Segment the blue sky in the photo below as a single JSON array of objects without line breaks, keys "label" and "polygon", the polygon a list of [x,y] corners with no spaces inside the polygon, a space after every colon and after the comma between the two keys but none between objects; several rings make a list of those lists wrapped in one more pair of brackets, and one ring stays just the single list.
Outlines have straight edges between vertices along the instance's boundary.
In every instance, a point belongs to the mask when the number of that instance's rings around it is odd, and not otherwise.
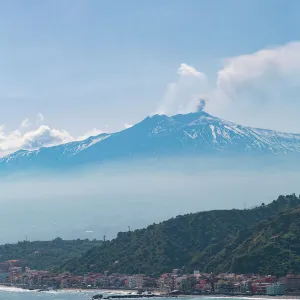
[{"label": "blue sky", "polygon": [[[300,37],[299,1],[259,0],[225,0],[221,1],[207,0],[122,1],[34,0],[12,0],[0,2],[0,125],[0,155],[22,147],[27,139],[41,139],[47,145],[79,138],[102,131],[116,131],[136,122],[163,107],[166,113],[180,112],[179,106],[189,110],[191,106],[186,104],[196,95],[206,98],[208,112],[233,121],[248,125],[300,132],[300,124],[297,120],[297,113],[300,108],[299,100],[300,58],[298,41]],[[180,64],[192,67],[204,76],[193,76],[197,73],[179,73]],[[229,75],[230,86],[223,87]],[[267,54],[258,51],[271,48]]]}]

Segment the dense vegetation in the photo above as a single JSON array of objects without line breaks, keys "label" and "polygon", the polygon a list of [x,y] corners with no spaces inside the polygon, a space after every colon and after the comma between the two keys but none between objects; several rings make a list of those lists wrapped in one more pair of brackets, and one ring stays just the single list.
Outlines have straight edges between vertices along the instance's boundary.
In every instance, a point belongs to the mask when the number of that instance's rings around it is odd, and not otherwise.
[{"label": "dense vegetation", "polygon": [[26,241],[20,242],[16,244],[6,244],[0,246],[0,262],[6,261],[12,259],[19,259],[24,261],[25,265],[33,269],[52,269],[57,267],[71,258],[79,256],[94,246],[98,246],[102,243],[99,241],[79,240],[81,239],[73,240],[62,240],[61,238],[57,238],[52,241],[38,241],[30,242]]},{"label": "dense vegetation", "polygon": [[233,242],[225,247],[215,256],[211,258],[207,265],[210,265],[210,269],[229,269],[234,272],[243,273],[250,272],[264,274],[270,274],[279,276],[283,276],[288,273],[300,274],[300,205],[299,207],[280,213],[274,219],[266,220],[253,226],[247,230],[240,233],[239,237]]},{"label": "dense vegetation", "polygon": [[[61,270],[68,270],[78,274],[89,272],[102,272],[106,271],[131,274],[138,273],[143,273],[151,275],[157,275],[175,268],[184,268],[187,272],[197,268],[203,271],[233,271],[246,273],[250,272],[281,273],[295,269],[299,260],[298,255],[300,244],[297,226],[300,221],[299,209],[291,210],[300,204],[300,199],[294,195],[282,196],[268,205],[262,205],[253,209],[245,210],[218,210],[191,214],[180,216],[158,224],[154,224],[144,229],[119,233],[116,239],[104,242],[101,246],[94,247],[79,257],[75,257],[61,266]],[[278,266],[279,262],[283,264],[280,272]],[[280,239],[272,238],[280,233]]]}]

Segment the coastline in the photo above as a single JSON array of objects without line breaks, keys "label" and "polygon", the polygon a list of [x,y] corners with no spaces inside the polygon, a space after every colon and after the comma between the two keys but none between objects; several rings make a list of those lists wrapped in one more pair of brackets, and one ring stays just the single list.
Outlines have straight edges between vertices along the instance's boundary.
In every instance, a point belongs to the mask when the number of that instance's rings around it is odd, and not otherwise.
[{"label": "coastline", "polygon": [[[178,295],[178,298],[187,298],[185,299],[191,298],[196,299],[194,298],[226,299],[244,299],[254,300],[275,299],[287,300],[294,299],[300,299],[300,296],[287,295],[279,296],[255,295],[217,295]],[[122,290],[100,289],[89,289],[67,288],[57,290],[49,291],[45,291],[45,293],[82,293],[80,292],[89,293],[99,293],[103,292],[104,293],[108,292],[117,293],[126,293],[131,292],[136,290]],[[1,292],[32,293],[32,292],[36,294],[37,290],[29,290],[17,287],[8,286],[0,285],[0,294]]]}]

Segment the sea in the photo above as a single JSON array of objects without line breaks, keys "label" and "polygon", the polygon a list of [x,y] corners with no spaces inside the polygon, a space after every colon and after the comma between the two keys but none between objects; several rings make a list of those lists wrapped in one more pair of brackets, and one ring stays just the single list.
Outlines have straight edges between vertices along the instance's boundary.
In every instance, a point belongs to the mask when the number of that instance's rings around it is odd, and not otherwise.
[{"label": "sea", "polygon": [[[0,300],[92,300],[93,295],[97,294],[97,291],[57,291],[43,292],[31,291],[23,290],[15,288],[0,288]],[[178,300],[225,300],[223,299],[246,300],[246,299],[253,300],[266,299],[266,297],[262,298],[263,297],[245,297],[241,298],[237,297],[211,297],[213,296],[208,297],[204,296],[194,297],[187,297],[189,296],[180,298],[181,297],[175,298]],[[283,297],[279,297],[273,298],[268,296],[267,299],[277,299],[286,300],[292,298]],[[170,298],[156,298],[162,300],[170,300]],[[299,298],[294,297],[298,300]]]}]

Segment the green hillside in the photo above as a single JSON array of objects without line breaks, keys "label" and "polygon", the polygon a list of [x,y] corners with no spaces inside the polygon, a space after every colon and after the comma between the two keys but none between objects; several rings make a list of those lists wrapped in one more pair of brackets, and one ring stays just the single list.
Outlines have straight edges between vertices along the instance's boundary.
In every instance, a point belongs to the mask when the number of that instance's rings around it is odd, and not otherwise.
[{"label": "green hillside", "polygon": [[250,273],[270,274],[279,276],[283,276],[288,273],[300,273],[300,207],[287,211],[281,213],[273,219],[264,221],[254,226],[246,232],[240,234],[239,238],[222,250],[209,261],[210,269],[229,269],[233,272],[240,273]]},{"label": "green hillside", "polygon": [[16,244],[6,244],[0,246],[0,262],[6,261],[12,259],[16,259],[23,260],[25,265],[33,269],[52,269],[57,267],[61,264],[72,258],[79,256],[84,252],[95,246],[98,246],[102,243],[99,241],[79,240],[81,239],[73,240],[62,240],[61,238],[57,238],[52,241],[36,241],[32,242],[26,241],[20,242]]},{"label": "green hillside", "polygon": [[[294,195],[282,196],[268,205],[263,204],[257,208],[246,210],[218,210],[191,214],[180,216],[158,224],[154,224],[144,229],[119,233],[116,239],[104,243],[100,246],[92,248],[81,256],[62,264],[61,270],[67,270],[79,274],[90,272],[102,272],[106,271],[131,274],[138,273],[143,273],[151,275],[157,275],[175,268],[184,268],[188,271],[195,269],[216,271],[217,270],[224,271],[233,270],[246,272],[255,271],[255,266],[244,264],[246,266],[242,269],[237,266],[247,260],[246,256],[247,244],[241,248],[251,237],[252,232],[264,227],[284,214],[279,213],[298,206],[300,203],[300,199]],[[275,229],[274,235],[278,233]]]}]

